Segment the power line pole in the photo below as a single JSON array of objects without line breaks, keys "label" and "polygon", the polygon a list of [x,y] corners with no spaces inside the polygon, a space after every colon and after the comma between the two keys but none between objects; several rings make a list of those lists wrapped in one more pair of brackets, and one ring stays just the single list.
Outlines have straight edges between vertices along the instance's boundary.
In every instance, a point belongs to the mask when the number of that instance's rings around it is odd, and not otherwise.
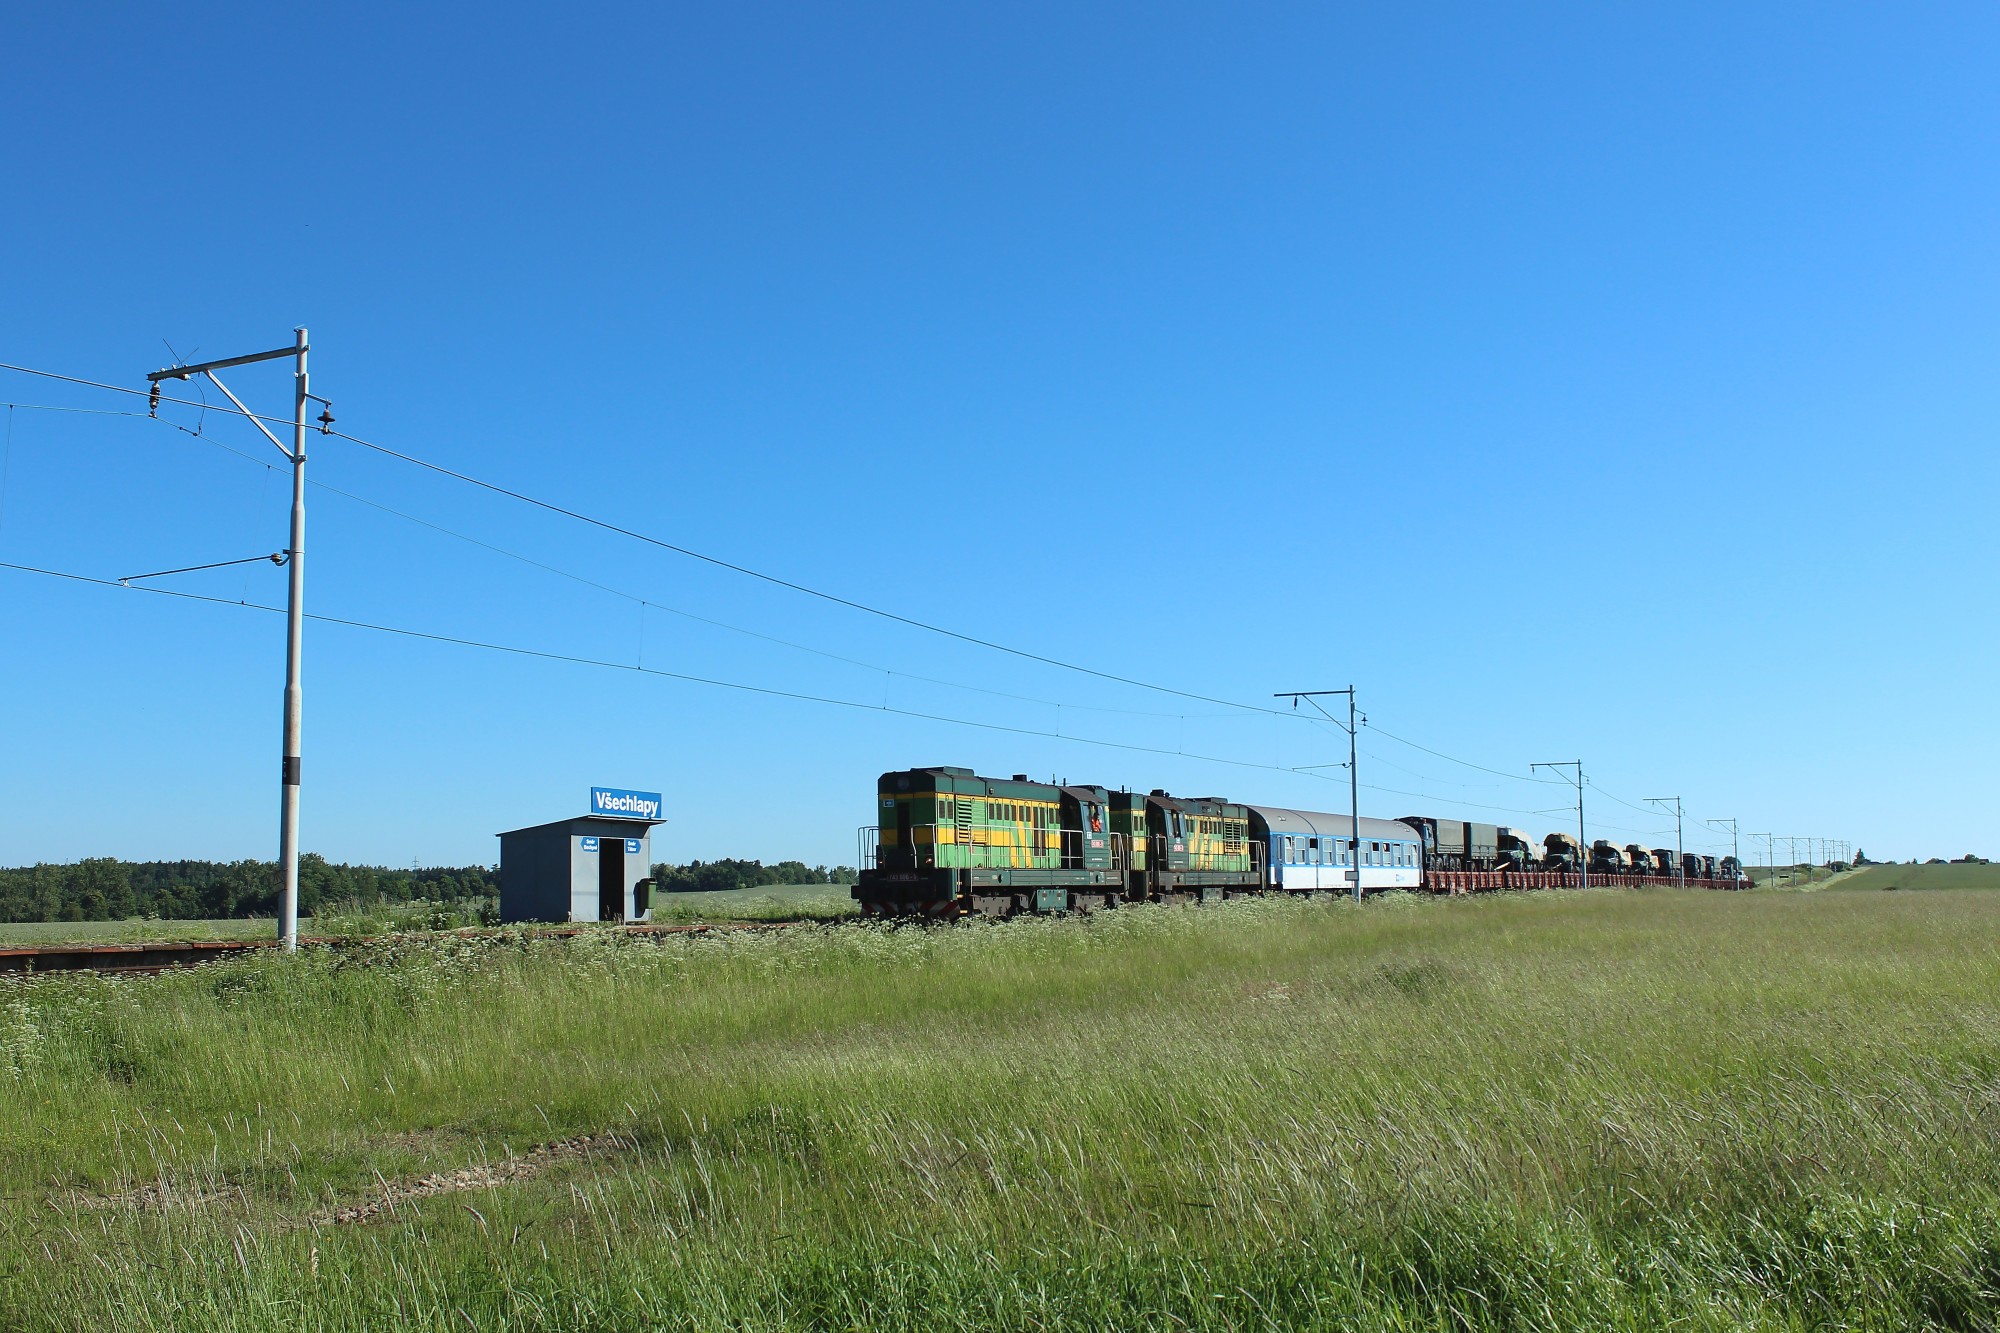
[{"label": "power line pole", "polygon": [[1685,857],[1682,830],[1683,815],[1681,798],[1678,796],[1669,798],[1645,798],[1648,802],[1658,804],[1664,809],[1670,801],[1676,817],[1676,880],[1680,887],[1685,888]]},{"label": "power line pole", "polygon": [[1732,835],[1732,853],[1731,858],[1736,867],[1736,874],[1740,876],[1744,874],[1740,857],[1740,852],[1738,840],[1738,822],[1735,818],[1709,819],[1704,822],[1719,827],[1726,824]]},{"label": "power line pole", "polygon": [[[300,781],[302,714],[303,551],[305,538],[305,461],[306,408],[308,400],[327,402],[308,392],[307,354],[309,349],[307,330],[300,326],[290,347],[199,364],[178,366],[150,373],[153,409],[157,410],[160,382],[169,379],[185,381],[195,374],[205,375],[292,464],[293,482],[289,544],[286,556],[289,567],[286,672],[282,742],[280,849],[281,894],[279,936],[287,952],[297,948]],[[289,449],[217,378],[216,370],[287,357],[295,359],[293,442]],[[323,431],[333,423],[329,408],[320,419]]]},{"label": "power line pole", "polygon": [[[1357,741],[1358,725],[1354,686],[1339,690],[1288,692],[1274,693],[1273,698],[1291,697],[1295,710],[1299,699],[1306,699],[1318,711],[1337,726],[1343,726],[1350,739],[1350,758],[1346,766],[1350,774],[1351,821],[1350,858],[1350,871],[1353,881],[1353,899],[1358,904],[1362,901],[1361,856],[1359,849]],[[1344,695],[1349,699],[1349,720],[1343,724],[1316,702],[1317,697]]]},{"label": "power line pole", "polygon": [[1545,767],[1555,770],[1570,768],[1575,770],[1574,782],[1577,792],[1578,847],[1579,888],[1588,888],[1588,872],[1589,848],[1584,838],[1584,807],[1583,792],[1585,780],[1580,760],[1531,764],[1531,774],[1534,769]]},{"label": "power line pole", "polygon": [[1774,852],[1772,846],[1775,837],[1769,833],[1751,833],[1746,836],[1765,839],[1767,847],[1767,878],[1775,884]]}]

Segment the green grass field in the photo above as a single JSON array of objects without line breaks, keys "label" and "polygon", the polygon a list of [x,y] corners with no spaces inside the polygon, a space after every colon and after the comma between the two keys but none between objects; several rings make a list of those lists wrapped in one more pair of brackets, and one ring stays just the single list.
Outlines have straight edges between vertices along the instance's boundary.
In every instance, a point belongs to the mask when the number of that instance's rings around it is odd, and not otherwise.
[{"label": "green grass field", "polygon": [[1871,865],[1841,877],[1836,887],[1849,890],[1887,890],[1984,889],[2000,888],[2000,864],[1921,864],[1917,865]]},{"label": "green grass field", "polygon": [[[274,938],[277,926],[269,919],[158,920],[138,918],[120,921],[0,923],[0,947],[68,943],[131,943],[172,940],[221,940]],[[302,930],[309,924],[302,921]]]},{"label": "green grass field", "polygon": [[652,921],[664,922],[717,920],[730,921],[826,921],[859,914],[847,885],[808,884],[768,886],[727,891],[656,894],[653,900]]},{"label": "green grass field", "polygon": [[439,937],[233,962],[146,980],[52,977],[0,986],[0,1325],[22,1328],[326,1329],[1619,1329],[1994,1328],[2000,1283],[2000,894],[1596,892],[1434,902],[1262,902],[927,930],[851,925],[698,937]]}]

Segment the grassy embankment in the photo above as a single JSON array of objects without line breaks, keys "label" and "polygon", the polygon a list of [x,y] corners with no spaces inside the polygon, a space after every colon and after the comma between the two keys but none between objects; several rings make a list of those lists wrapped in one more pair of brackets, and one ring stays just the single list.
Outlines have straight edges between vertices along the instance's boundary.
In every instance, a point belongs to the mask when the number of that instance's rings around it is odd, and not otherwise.
[{"label": "grassy embankment", "polygon": [[[0,989],[0,1325],[72,1328],[1618,1328],[1993,1327],[2000,1256],[2000,894],[1589,893],[1446,902],[1244,904],[927,931],[848,927],[641,942],[593,933],[566,942],[455,938],[230,963],[145,981],[52,977]],[[335,1216],[431,1173],[457,1170],[353,1224]],[[550,1155],[532,1147],[585,1134],[616,1136]]]}]

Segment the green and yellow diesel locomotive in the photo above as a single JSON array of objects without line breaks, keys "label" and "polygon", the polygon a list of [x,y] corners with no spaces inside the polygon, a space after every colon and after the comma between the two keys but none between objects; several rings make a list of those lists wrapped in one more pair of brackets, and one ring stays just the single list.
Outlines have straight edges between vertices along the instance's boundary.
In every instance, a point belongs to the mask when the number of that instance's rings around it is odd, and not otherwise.
[{"label": "green and yellow diesel locomotive", "polygon": [[1249,811],[1216,798],[1176,798],[1159,791],[1146,796],[1099,787],[985,778],[963,768],[933,767],[883,774],[878,785],[878,823],[861,830],[861,878],[852,892],[866,915],[909,916],[1005,915],[1109,907],[1120,901],[1178,902],[1255,891],[1262,885],[1262,861],[1249,833]]}]

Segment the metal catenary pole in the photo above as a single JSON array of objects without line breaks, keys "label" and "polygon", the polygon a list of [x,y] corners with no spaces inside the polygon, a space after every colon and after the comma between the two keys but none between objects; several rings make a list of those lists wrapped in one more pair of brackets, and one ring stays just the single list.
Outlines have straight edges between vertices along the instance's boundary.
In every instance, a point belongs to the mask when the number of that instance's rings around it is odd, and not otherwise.
[{"label": "metal catenary pole", "polygon": [[[1740,848],[1738,834],[1738,821],[1733,818],[1709,819],[1705,823],[1719,827],[1727,825],[1732,835],[1732,851],[1731,858],[1736,867],[1736,872],[1740,877],[1744,872],[1740,858]],[[1733,885],[1741,882],[1732,880]]]},{"label": "metal catenary pole", "polygon": [[1349,771],[1350,775],[1350,809],[1351,817],[1350,858],[1354,863],[1354,900],[1358,905],[1362,899],[1362,886],[1360,874],[1358,803],[1358,760],[1357,719],[1354,687],[1350,684],[1346,691],[1350,707],[1348,730],[1350,745]]},{"label": "metal catenary pole", "polygon": [[1345,726],[1350,742],[1350,757],[1347,765],[1350,775],[1351,836],[1349,842],[1349,858],[1354,900],[1357,904],[1362,901],[1361,854],[1359,849],[1357,713],[1354,686],[1339,690],[1280,692],[1274,693],[1273,698],[1292,698],[1295,710],[1299,699],[1304,699],[1336,726],[1342,725],[1337,718],[1327,712],[1317,701],[1318,697],[1344,695],[1349,699],[1349,718]]},{"label": "metal catenary pole", "polygon": [[[301,735],[302,731],[303,557],[305,534],[305,462],[306,407],[309,400],[325,402],[309,392],[307,357],[309,347],[307,329],[298,327],[291,346],[245,356],[164,369],[147,375],[155,387],[156,407],[158,383],[166,379],[188,380],[194,374],[204,374],[292,464],[293,484],[289,539],[285,563],[289,564],[286,671],[283,705],[279,858],[281,882],[279,936],[287,951],[297,948]],[[292,445],[288,449],[215,374],[217,370],[288,357],[293,358],[295,383]],[[320,419],[330,427],[331,411]]]},{"label": "metal catenary pole", "polygon": [[1767,883],[1775,883],[1774,853],[1772,847],[1774,839],[1772,833],[1753,833],[1746,835],[1754,838],[1763,838],[1766,842]]},{"label": "metal catenary pole", "polygon": [[1531,764],[1531,773],[1538,768],[1547,767],[1552,769],[1573,768],[1575,772],[1574,782],[1577,789],[1578,855],[1579,888],[1588,888],[1588,873],[1589,847],[1585,840],[1584,807],[1584,775],[1580,759],[1576,761],[1543,762]]},{"label": "metal catenary pole", "polygon": [[1676,882],[1679,887],[1685,888],[1685,857],[1682,830],[1683,817],[1681,800],[1679,796],[1668,798],[1644,798],[1649,802],[1664,806],[1671,802],[1676,818]]},{"label": "metal catenary pole", "polygon": [[290,519],[290,573],[287,615],[287,660],[284,699],[280,848],[282,884],[280,934],[287,952],[297,948],[300,790],[302,749],[302,684],[303,558],[305,539],[305,439],[308,392],[307,329],[295,329],[295,407],[293,429],[293,494]]}]

